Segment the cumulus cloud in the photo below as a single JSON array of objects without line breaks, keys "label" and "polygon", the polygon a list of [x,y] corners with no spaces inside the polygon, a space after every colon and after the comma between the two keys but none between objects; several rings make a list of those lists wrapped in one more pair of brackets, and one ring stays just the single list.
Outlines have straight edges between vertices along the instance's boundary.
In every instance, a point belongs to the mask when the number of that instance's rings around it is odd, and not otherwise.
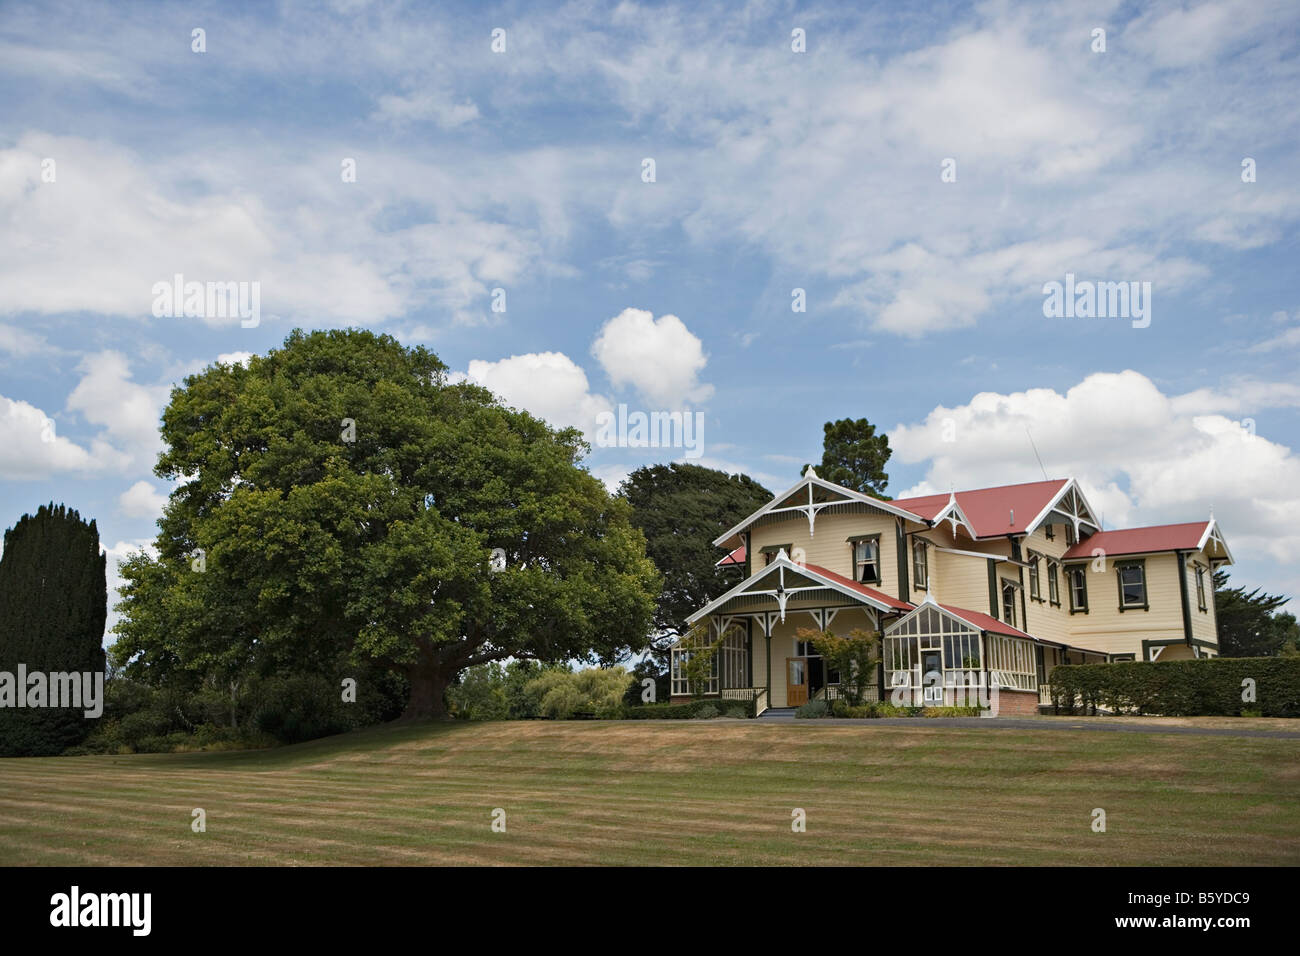
[{"label": "cumulus cloud", "polygon": [[628,308],[604,324],[590,350],[616,388],[631,385],[649,401],[660,408],[673,409],[707,400],[713,394],[713,386],[699,382],[698,377],[708,362],[702,343],[677,316],[665,314],[656,320],[650,311]]},{"label": "cumulus cloud", "polygon": [[1297,396],[1289,383],[1249,383],[1240,387],[1167,396],[1146,376],[1130,369],[1119,373],[1095,373],[1062,393],[1048,387],[1008,393],[982,392],[958,407],[936,407],[922,422],[898,425],[888,433],[894,453],[902,463],[928,463],[925,479],[900,496],[1042,479],[1031,439],[1050,477],[1077,477],[1108,527],[1190,521],[1207,517],[1212,507],[1236,553],[1294,563],[1300,556],[1300,458],[1288,447],[1256,433],[1252,420],[1235,418],[1244,410],[1293,405]]},{"label": "cumulus cloud", "polygon": [[67,410],[78,412],[90,423],[101,426],[108,442],[135,468],[150,468],[162,446],[159,431],[160,416],[169,395],[168,386],[148,386],[132,381],[128,360],[120,353],[112,350],[85,357],[78,367],[83,376],[67,399]]},{"label": "cumulus cloud", "polygon": [[119,508],[126,517],[156,519],[161,513],[168,499],[166,495],[158,491],[147,481],[142,480],[137,482],[119,496]]},{"label": "cumulus cloud", "polygon": [[58,472],[95,470],[102,464],[92,452],[57,434],[56,424],[45,412],[29,403],[0,396],[0,477],[18,480],[41,479]]},{"label": "cumulus cloud", "polygon": [[590,437],[596,431],[598,414],[612,409],[609,400],[603,396],[592,393],[586,372],[566,355],[557,351],[517,355],[494,362],[474,360],[469,363],[467,375],[468,379],[493,391],[509,405],[523,409],[557,427],[574,426]]}]

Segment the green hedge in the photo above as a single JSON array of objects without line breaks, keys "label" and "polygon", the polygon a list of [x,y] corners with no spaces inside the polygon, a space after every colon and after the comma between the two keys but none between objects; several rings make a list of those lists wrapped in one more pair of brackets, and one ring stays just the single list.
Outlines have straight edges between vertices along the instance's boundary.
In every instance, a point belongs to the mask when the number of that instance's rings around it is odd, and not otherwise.
[{"label": "green hedge", "polygon": [[831,716],[842,718],[876,718],[911,717],[942,718],[980,716],[982,712],[981,708],[974,706],[897,706],[884,702],[864,704],[854,707],[841,700],[834,702]]},{"label": "green hedge", "polygon": [[[1171,716],[1250,716],[1300,717],[1300,657],[1276,658],[1209,658],[1164,662],[1122,662],[1103,664],[1057,666],[1050,677],[1054,707],[1058,713],[1088,712],[1100,706],[1117,712]],[[1255,701],[1243,700],[1245,680],[1255,681]]]},{"label": "green hedge", "polygon": [[743,716],[752,718],[754,714],[754,701],[720,700],[713,697],[679,704],[659,703],[646,705],[626,706],[622,707],[621,716],[625,719],[695,719],[701,710],[705,710],[705,714],[711,716],[705,708],[710,708],[716,711],[716,716],[729,716],[743,712]]}]

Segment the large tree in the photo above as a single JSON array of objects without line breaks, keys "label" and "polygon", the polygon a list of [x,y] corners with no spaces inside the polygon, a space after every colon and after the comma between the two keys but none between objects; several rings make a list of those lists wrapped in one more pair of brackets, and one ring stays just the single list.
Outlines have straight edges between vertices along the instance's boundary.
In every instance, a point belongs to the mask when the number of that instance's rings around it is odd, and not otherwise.
[{"label": "large tree", "polygon": [[364,330],[292,333],[282,347],[243,365],[216,365],[188,378],[172,395],[161,425],[165,446],[155,473],[178,482],[161,518],[156,559],[140,553],[123,565],[124,588],[114,656],[131,677],[184,681],[203,674],[231,681],[246,673],[327,672],[343,658],[402,672],[411,682],[405,717],[441,716],[446,686],[465,668],[501,658],[610,662],[641,643],[650,621],[659,580],[627,507],[579,464],[587,448],[577,430],[555,430],[527,413],[504,407],[485,388],[448,381],[444,364],[434,354]]},{"label": "large tree", "polygon": [[[85,522],[76,511],[54,503],[38,508],[34,515],[25,515],[4,535],[4,551],[0,561],[0,671],[16,675],[19,663],[25,665],[28,673],[103,674],[105,667],[103,644],[107,608],[106,559],[101,550],[95,521]],[[0,708],[0,756],[57,754],[83,740],[93,727],[83,708]]]},{"label": "large tree", "polygon": [[655,608],[653,650],[660,655],[664,647],[684,632],[685,618],[738,580],[736,570],[724,571],[714,566],[722,555],[711,541],[772,499],[772,493],[751,478],[688,463],[648,465],[633,471],[621,485],[618,493],[632,505],[633,521],[646,536],[647,553],[664,577],[664,585]]},{"label": "large tree", "polygon": [[883,498],[888,479],[885,467],[892,453],[886,434],[876,434],[876,426],[864,419],[845,419],[824,423],[824,448],[822,461],[816,469],[819,477],[836,484]]},{"label": "large tree", "polygon": [[1289,599],[1285,596],[1262,593],[1259,588],[1247,593],[1243,587],[1228,587],[1228,572],[1220,570],[1213,574],[1215,611],[1217,621],[1220,652],[1228,657],[1249,657],[1272,656],[1285,652],[1294,653],[1300,640],[1300,627],[1294,614],[1278,611]]}]

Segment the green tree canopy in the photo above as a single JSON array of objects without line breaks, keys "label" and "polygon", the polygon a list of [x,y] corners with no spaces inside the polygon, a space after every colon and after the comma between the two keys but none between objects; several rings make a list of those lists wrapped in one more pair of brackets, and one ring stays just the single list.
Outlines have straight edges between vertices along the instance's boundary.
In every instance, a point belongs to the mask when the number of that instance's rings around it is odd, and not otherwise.
[{"label": "green tree canopy", "polygon": [[1215,609],[1221,655],[1233,657],[1274,656],[1282,652],[1296,652],[1300,638],[1300,630],[1295,615],[1277,610],[1289,600],[1285,596],[1262,593],[1258,588],[1248,593],[1242,587],[1228,587],[1228,572],[1220,570],[1213,574]]},{"label": "green tree canopy", "polygon": [[723,555],[711,542],[771,499],[773,494],[753,479],[689,463],[650,465],[634,470],[621,485],[618,493],[632,506],[633,522],[646,536],[647,553],[665,579],[653,614],[657,653],[685,631],[685,618],[738,581],[735,570],[725,571],[714,566]]},{"label": "green tree canopy", "polygon": [[348,330],[290,334],[282,348],[241,365],[216,365],[186,379],[164,411],[158,476],[179,481],[161,517],[156,559],[141,553],[123,564],[123,616],[112,653],[130,676],[160,682],[216,675],[221,681],[248,672],[326,671],[343,659],[380,665],[410,678],[407,717],[442,715],[447,684],[464,668],[510,657],[552,662],[575,659],[609,663],[641,644],[649,627],[659,581],[626,505],[579,465],[587,447],[575,429],[556,430],[524,412],[503,407],[485,388],[447,381],[444,363],[422,347],[407,349],[387,335]]},{"label": "green tree canopy", "polygon": [[[84,522],[77,511],[51,503],[22,518],[4,535],[4,551],[0,561],[0,670],[16,675],[18,664],[24,664],[28,672],[92,674],[105,672],[105,655],[102,647],[107,610],[106,557],[101,551],[95,521]],[[93,727],[92,719],[85,718],[85,709],[21,709],[0,707],[0,756],[57,754],[84,739]]]},{"label": "green tree canopy", "polygon": [[876,434],[876,427],[864,419],[845,419],[824,423],[824,448],[822,462],[816,469],[818,476],[826,480],[860,492],[886,498],[885,489],[889,478],[884,469],[892,453],[886,434]]}]

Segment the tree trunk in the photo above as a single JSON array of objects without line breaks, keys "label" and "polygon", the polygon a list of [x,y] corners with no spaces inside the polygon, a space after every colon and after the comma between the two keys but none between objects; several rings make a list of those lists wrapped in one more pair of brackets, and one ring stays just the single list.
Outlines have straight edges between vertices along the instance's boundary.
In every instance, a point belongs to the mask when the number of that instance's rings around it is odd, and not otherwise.
[{"label": "tree trunk", "polygon": [[441,663],[434,659],[432,654],[422,654],[420,661],[409,668],[410,693],[407,706],[401,717],[402,721],[427,718],[441,718],[446,716],[445,691],[450,681],[450,675],[445,673]]}]

